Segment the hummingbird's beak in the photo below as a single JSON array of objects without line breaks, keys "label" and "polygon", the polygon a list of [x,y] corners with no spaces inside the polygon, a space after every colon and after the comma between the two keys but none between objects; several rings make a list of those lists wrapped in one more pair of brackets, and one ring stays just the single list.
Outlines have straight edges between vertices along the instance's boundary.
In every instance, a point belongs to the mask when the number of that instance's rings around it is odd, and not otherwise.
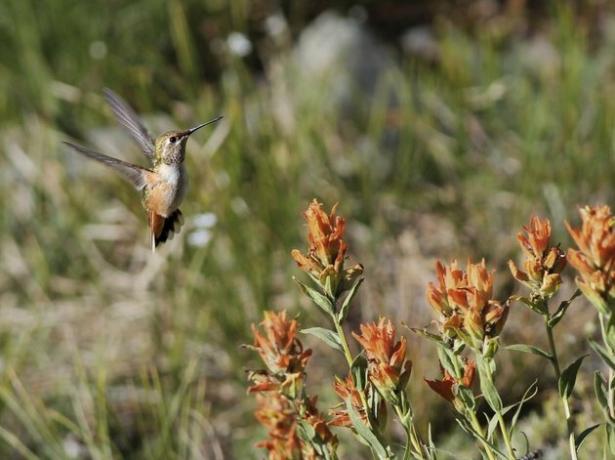
[{"label": "hummingbird's beak", "polygon": [[192,134],[201,128],[210,124],[217,122],[223,118],[223,116],[219,116],[209,121],[196,126],[187,130],[182,133],[182,136],[188,136]]}]

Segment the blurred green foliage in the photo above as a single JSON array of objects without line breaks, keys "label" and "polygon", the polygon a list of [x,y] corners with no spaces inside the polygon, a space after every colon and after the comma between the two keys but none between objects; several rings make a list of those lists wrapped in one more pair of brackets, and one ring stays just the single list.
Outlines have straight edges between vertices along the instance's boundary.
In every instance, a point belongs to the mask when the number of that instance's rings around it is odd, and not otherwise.
[{"label": "blurred green foliage", "polygon": [[[528,17],[500,12],[480,22],[471,33],[439,15],[430,23],[437,54],[428,59],[406,54],[397,46],[378,48],[389,57],[371,88],[356,82],[341,58],[322,73],[312,74],[296,54],[302,31],[315,12],[304,7],[244,1],[70,1],[4,0],[0,5],[0,226],[2,261],[0,268],[0,458],[253,458],[253,444],[261,433],[250,415],[251,403],[245,396],[244,369],[254,362],[239,346],[249,340],[249,326],[264,308],[294,308],[308,322],[290,279],[296,273],[287,253],[301,244],[301,211],[313,196],[329,204],[339,201],[349,222],[352,256],[365,264],[378,295],[363,301],[355,322],[397,308],[396,314],[410,324],[424,302],[422,291],[399,303],[395,289],[411,272],[389,276],[382,248],[398,247],[405,232],[416,230],[419,219],[443,219],[455,230],[436,251],[430,243],[441,231],[418,235],[420,259],[485,256],[500,267],[516,250],[513,236],[532,211],[551,216],[563,242],[562,220],[574,217],[576,204],[613,201],[615,129],[615,17],[605,15],[596,38],[590,22],[577,21],[572,10],[554,8],[541,28],[527,32]],[[136,194],[119,179],[63,149],[60,140],[75,136],[125,160],[141,161],[137,152],[116,129],[99,93],[102,86],[110,86],[143,113],[150,126],[187,126],[221,112],[226,123],[189,141],[188,167],[192,186],[182,210],[189,219],[181,235],[156,257],[149,254],[145,220]],[[203,230],[193,217],[204,212],[215,214],[215,225],[205,228],[206,245],[189,245],[190,235]],[[231,33],[239,31],[252,48],[245,56],[232,52]],[[350,97],[341,102],[335,96],[336,79],[342,78]],[[266,24],[273,14],[281,32],[272,34]],[[414,393],[421,391],[420,375],[413,376]],[[330,388],[323,388],[322,402],[331,401]],[[384,305],[367,305],[382,297]]]}]

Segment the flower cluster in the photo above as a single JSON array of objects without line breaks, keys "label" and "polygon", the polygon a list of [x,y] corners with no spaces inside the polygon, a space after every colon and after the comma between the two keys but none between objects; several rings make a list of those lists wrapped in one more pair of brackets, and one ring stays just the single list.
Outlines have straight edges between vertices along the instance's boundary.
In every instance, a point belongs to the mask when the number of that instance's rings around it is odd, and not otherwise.
[{"label": "flower cluster", "polygon": [[298,394],[308,360],[311,355],[311,349],[304,350],[302,344],[296,337],[298,325],[296,320],[287,320],[286,311],[279,313],[265,311],[264,318],[261,324],[262,332],[253,324],[252,328],[254,339],[254,349],[258,352],[268,370],[250,373],[253,385],[249,388],[249,392],[270,391],[281,390],[287,394],[292,395]]},{"label": "flower cluster", "polygon": [[361,334],[352,333],[354,337],[361,345],[365,351],[368,361],[368,376],[370,380],[384,399],[394,404],[398,404],[400,392],[405,389],[411,373],[412,363],[406,359],[406,340],[403,336],[396,342],[396,331],[389,319],[381,317],[377,323],[359,325]]},{"label": "flower cluster", "polygon": [[463,374],[460,378],[456,378],[443,368],[441,368],[443,375],[442,379],[438,380],[431,380],[425,379],[425,381],[433,391],[434,391],[447,401],[454,404],[458,408],[462,407],[457,400],[458,389],[460,385],[466,388],[470,389],[473,384],[475,376],[476,366],[475,362],[471,361],[467,361],[464,366],[463,370]]},{"label": "flower cluster", "polygon": [[468,261],[465,272],[459,268],[457,261],[453,261],[448,267],[437,261],[436,266],[438,284],[428,283],[427,296],[429,302],[436,312],[440,314],[442,332],[449,337],[458,337],[471,347],[480,349],[485,338],[498,336],[506,320],[508,312],[508,305],[503,305],[498,301],[492,299],[494,278],[493,271],[488,271],[484,259],[479,263],[474,264]]},{"label": "flower cluster", "polygon": [[543,299],[550,299],[561,284],[561,272],[566,266],[566,257],[563,251],[558,247],[550,246],[551,224],[549,220],[533,216],[528,225],[523,227],[521,232],[516,235],[525,256],[521,270],[515,265],[513,261],[509,261],[509,265],[512,275],[520,282],[526,285],[536,295]]},{"label": "flower cluster", "polygon": [[[258,408],[255,412],[255,417],[268,431],[268,439],[257,443],[257,447],[267,449],[270,460],[302,459],[315,460],[322,457],[313,445],[303,440],[299,433],[299,424],[296,409],[291,400],[278,393],[264,395],[257,395]],[[315,406],[315,398],[307,400],[304,408],[303,419],[312,429],[321,444],[331,444],[335,445],[337,441],[329,429],[327,423],[320,415]]]},{"label": "flower cluster", "polygon": [[301,457],[302,447],[301,441],[297,434],[297,425],[294,408],[289,400],[280,394],[275,393],[268,395],[257,395],[257,401],[258,407],[255,413],[256,419],[267,429],[269,438],[258,443],[257,447],[263,448],[268,451],[270,460],[276,460],[289,459]]},{"label": "flower cluster", "polygon": [[[264,370],[250,372],[249,379],[252,384],[247,391],[257,394],[258,408],[255,413],[256,418],[268,431],[269,438],[257,445],[268,450],[270,460],[299,458],[304,459],[321,458],[322,451],[335,452],[337,440],[330,430],[327,421],[321,416],[316,408],[316,399],[307,396],[303,385],[306,365],[311,355],[311,350],[305,350],[297,338],[298,324],[296,320],[289,320],[285,311],[280,313],[266,312],[259,328],[253,325],[254,344],[253,349],[257,351],[266,367]],[[306,429],[300,430],[303,426],[309,426],[311,435],[306,434]]]},{"label": "flower cluster", "polygon": [[569,249],[567,256],[569,262],[577,271],[579,275],[576,279],[578,287],[596,308],[603,313],[609,314],[615,311],[615,217],[607,205],[592,207],[587,207],[580,209],[582,221],[581,228],[576,229],[566,223],[567,228],[579,249]]},{"label": "flower cluster", "polygon": [[[351,376],[348,376],[344,379],[336,378],[334,385],[334,390],[338,397],[344,401],[349,401],[353,408],[357,413],[362,421],[367,425],[369,421],[362,402],[361,395],[358,389],[357,389]],[[353,424],[344,403],[338,407],[331,410],[331,414],[332,418],[330,422],[331,426],[352,427]]]},{"label": "flower cluster", "polygon": [[308,228],[308,252],[304,254],[295,248],[291,253],[292,257],[300,268],[309,274],[317,282],[323,286],[328,286],[330,296],[334,296],[350,288],[363,272],[363,267],[359,264],[344,270],[344,263],[347,249],[347,245],[343,239],[345,231],[345,220],[341,217],[336,215],[336,207],[335,205],[328,216],[323,209],[323,205],[316,200],[312,200],[304,215]]}]

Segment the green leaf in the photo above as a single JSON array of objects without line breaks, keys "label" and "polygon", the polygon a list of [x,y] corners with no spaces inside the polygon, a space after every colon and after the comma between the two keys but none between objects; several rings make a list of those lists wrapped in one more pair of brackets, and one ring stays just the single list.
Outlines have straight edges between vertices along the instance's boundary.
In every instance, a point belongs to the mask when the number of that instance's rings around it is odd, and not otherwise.
[{"label": "green leaf", "polygon": [[352,405],[351,398],[347,398],[345,402],[349,416],[354,428],[359,436],[363,438],[367,443],[379,459],[389,459],[391,457],[384,446],[373,431],[365,424],[364,424],[359,415]]},{"label": "green leaf", "polygon": [[498,422],[499,422],[497,415],[498,414],[494,414],[490,421],[489,419],[487,434],[487,439],[490,441],[494,440],[493,439],[493,435],[498,426]]},{"label": "green leaf", "polygon": [[334,307],[332,301],[326,296],[315,289],[308,286],[295,278],[295,280],[299,285],[304,293],[319,307],[326,313],[331,316],[334,312]]},{"label": "green leaf", "polygon": [[346,318],[352,301],[358,289],[364,280],[364,278],[358,278],[348,292],[343,301],[339,310],[338,315],[338,320],[341,324]]},{"label": "green leaf", "polygon": [[535,346],[523,344],[512,344],[514,345],[509,345],[505,347],[508,350],[534,354],[545,358],[551,360],[553,355]]},{"label": "green leaf", "polygon": [[470,410],[475,410],[476,404],[475,398],[472,390],[466,387],[459,385],[456,390],[457,395],[463,403],[466,408]]},{"label": "green leaf", "polygon": [[[506,460],[508,457],[497,448],[494,443],[490,441],[483,436],[478,432],[474,428],[469,422],[463,419],[457,418],[456,417],[456,421],[465,432],[474,436],[479,440],[484,441],[490,447],[492,451],[499,455],[503,460]],[[495,418],[497,419],[497,415]]]},{"label": "green leaf", "polygon": [[452,376],[456,378],[462,378],[458,371],[459,365],[458,361],[459,359],[446,345],[440,344],[437,348],[437,352],[440,363],[445,370]]},{"label": "green leaf", "polygon": [[478,366],[480,382],[480,386],[483,396],[491,408],[496,412],[501,412],[502,408],[502,401],[493,382],[493,370],[491,364],[491,360],[487,360],[479,357],[478,362]]},{"label": "green leaf", "polygon": [[444,344],[444,342],[440,335],[436,334],[430,332],[425,329],[419,328],[411,328],[406,325],[406,328],[412,332],[435,342],[438,344]]},{"label": "green leaf", "polygon": [[368,364],[366,359],[361,353],[355,357],[351,366],[351,372],[356,387],[359,391],[363,391],[365,389],[367,381],[367,366]]},{"label": "green leaf", "polygon": [[313,327],[300,330],[301,333],[306,334],[312,335],[318,338],[332,348],[337,350],[343,352],[341,341],[338,334],[334,331],[325,328],[319,327]]},{"label": "green leaf", "polygon": [[608,404],[608,399],[605,390],[605,383],[599,371],[594,371],[594,379],[593,384],[596,397],[602,409],[607,413],[609,409]]},{"label": "green leaf", "polygon": [[313,426],[306,421],[301,419],[298,424],[298,433],[301,438],[305,441],[311,444],[316,436],[316,432]]},{"label": "green leaf", "polygon": [[602,423],[599,423],[592,426],[591,426],[580,433],[576,438],[575,442],[576,446],[575,448],[577,452],[580,448],[586,437],[594,431],[594,430],[602,425]]},{"label": "green leaf", "polygon": [[577,289],[569,299],[565,301],[561,302],[556,311],[550,318],[547,324],[549,328],[552,328],[559,323],[559,322],[564,316],[568,308],[571,304],[577,297],[581,295],[581,291]]},{"label": "green leaf", "polygon": [[583,355],[570,364],[567,368],[562,371],[560,378],[558,382],[558,388],[560,396],[564,398],[568,398],[571,394],[574,388],[578,371],[581,365],[584,358],[589,355]]},{"label": "green leaf", "polygon": [[610,424],[606,424],[607,440],[609,448],[611,454],[615,454],[615,425]]},{"label": "green leaf", "polygon": [[520,415],[523,406],[525,402],[529,401],[531,399],[537,394],[538,390],[537,383],[536,379],[527,389],[524,393],[520,401],[514,405],[517,405],[517,409],[514,414],[510,425],[510,435],[512,436],[513,431],[516,425],[518,418]]},{"label": "green leaf", "polygon": [[601,345],[595,341],[590,339],[588,342],[590,346],[602,359],[612,370],[615,370],[615,363],[614,359],[606,349]]}]

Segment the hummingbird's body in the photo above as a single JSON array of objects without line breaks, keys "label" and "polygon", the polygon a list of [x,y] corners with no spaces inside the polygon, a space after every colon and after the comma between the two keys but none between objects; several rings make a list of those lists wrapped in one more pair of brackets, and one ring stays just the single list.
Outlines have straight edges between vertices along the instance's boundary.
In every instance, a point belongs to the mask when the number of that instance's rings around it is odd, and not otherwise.
[{"label": "hummingbird's body", "polygon": [[98,161],[114,169],[133,184],[137,189],[143,191],[143,204],[148,216],[148,221],[152,238],[152,250],[165,241],[175,232],[179,231],[182,221],[180,207],[187,188],[187,176],[184,165],[186,143],[190,135],[205,125],[218,121],[220,117],[185,131],[169,131],[153,140],[132,109],[118,96],[110,90],[106,89],[104,94],[114,113],[120,122],[139,144],[145,155],[152,163],[152,167],[148,169],[91,150],[85,147],[66,142],[71,147],[88,158]]}]

